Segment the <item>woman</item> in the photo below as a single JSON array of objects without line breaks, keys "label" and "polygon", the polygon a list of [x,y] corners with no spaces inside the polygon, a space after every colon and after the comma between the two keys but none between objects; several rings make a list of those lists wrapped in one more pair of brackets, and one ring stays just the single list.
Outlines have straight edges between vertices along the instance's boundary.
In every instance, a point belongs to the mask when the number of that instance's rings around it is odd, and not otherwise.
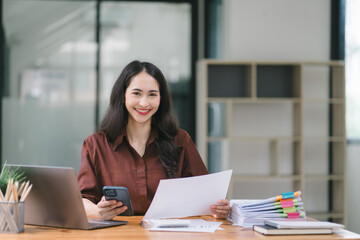
[{"label": "woman", "polygon": [[[133,61],[126,66],[115,83],[112,90],[109,109],[101,124],[98,132],[85,139],[82,150],[80,167],[78,178],[85,208],[89,217],[100,217],[108,221],[128,208],[115,200],[106,201],[102,193],[103,186],[124,186],[128,188],[135,214],[145,214],[153,198],[160,179],[184,177],[202,175],[208,172],[190,136],[184,130],[178,129],[171,111],[171,99],[165,78],[160,70],[152,64],[145,62]],[[222,199],[216,204],[210,206],[215,218],[226,218],[230,209],[227,199]]]}]

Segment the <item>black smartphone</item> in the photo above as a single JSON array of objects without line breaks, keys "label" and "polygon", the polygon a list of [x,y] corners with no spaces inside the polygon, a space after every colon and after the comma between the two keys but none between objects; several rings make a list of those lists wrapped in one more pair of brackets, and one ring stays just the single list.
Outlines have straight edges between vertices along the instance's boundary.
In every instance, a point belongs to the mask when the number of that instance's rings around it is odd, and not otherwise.
[{"label": "black smartphone", "polygon": [[104,186],[103,189],[103,193],[105,197],[106,200],[112,200],[121,201],[123,204],[123,206],[127,206],[127,210],[119,215],[124,216],[130,216],[134,215],[134,214],[130,198],[128,190],[126,187],[112,186]]}]

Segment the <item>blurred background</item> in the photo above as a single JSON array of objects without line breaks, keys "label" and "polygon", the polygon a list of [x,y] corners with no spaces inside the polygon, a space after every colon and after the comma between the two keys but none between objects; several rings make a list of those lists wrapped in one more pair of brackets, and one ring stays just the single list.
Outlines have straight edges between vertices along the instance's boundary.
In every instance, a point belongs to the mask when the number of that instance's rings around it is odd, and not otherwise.
[{"label": "blurred background", "polygon": [[356,170],[360,168],[360,37],[359,24],[360,2],[356,0],[185,0],[164,1],[50,0],[1,0],[1,65],[0,80],[1,99],[0,124],[1,128],[0,161],[10,163],[64,166],[79,168],[81,147],[84,139],[93,133],[106,111],[112,86],[125,65],[135,59],[152,62],[162,70],[169,84],[173,100],[174,112],[181,128],[185,129],[196,141],[196,111],[195,107],[196,61],[205,58],[239,61],[315,61],[346,60],[346,123],[348,143],[347,148],[347,203],[347,229],[360,232],[360,211],[356,202],[360,200],[359,177]]}]

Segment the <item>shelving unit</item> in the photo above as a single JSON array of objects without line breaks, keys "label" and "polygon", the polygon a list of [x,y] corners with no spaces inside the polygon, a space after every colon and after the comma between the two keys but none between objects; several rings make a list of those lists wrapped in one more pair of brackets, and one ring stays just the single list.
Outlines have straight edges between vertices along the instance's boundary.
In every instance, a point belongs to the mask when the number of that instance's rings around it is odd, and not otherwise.
[{"label": "shelving unit", "polygon": [[264,198],[280,193],[295,190],[301,190],[307,215],[322,220],[329,220],[344,223],[345,217],[345,171],[346,147],[345,124],[345,75],[344,62],[235,62],[205,59],[199,61],[197,67],[197,147],[211,173],[227,169],[233,169],[233,173],[228,198]]}]

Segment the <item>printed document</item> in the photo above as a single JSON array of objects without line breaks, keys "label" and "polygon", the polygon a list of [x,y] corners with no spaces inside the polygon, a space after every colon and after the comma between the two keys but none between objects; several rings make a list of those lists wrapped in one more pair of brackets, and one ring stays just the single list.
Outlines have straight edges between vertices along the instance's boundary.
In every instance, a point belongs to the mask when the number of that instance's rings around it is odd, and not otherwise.
[{"label": "printed document", "polygon": [[212,214],[210,210],[210,205],[216,204],[218,199],[225,199],[227,194],[232,172],[232,170],[227,170],[227,171],[199,176],[182,178],[160,180],[160,182],[152,202],[143,219],[143,220],[152,219],[174,218],[178,218],[201,215],[208,215]]}]

